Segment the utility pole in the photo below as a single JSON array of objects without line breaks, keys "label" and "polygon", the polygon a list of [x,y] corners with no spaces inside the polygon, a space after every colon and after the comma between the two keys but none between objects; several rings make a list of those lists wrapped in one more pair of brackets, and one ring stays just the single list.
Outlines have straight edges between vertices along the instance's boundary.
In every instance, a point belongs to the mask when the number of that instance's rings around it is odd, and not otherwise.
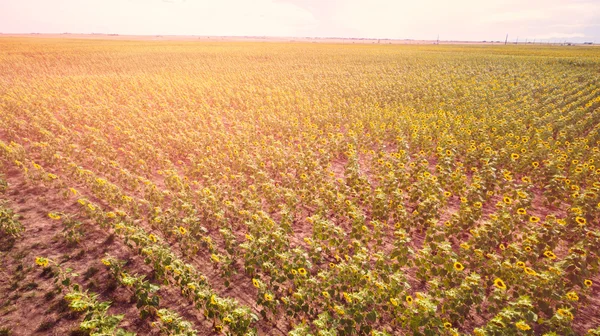
[{"label": "utility pole", "polygon": [[508,38],[508,33],[506,36],[505,43],[506,46]]},{"label": "utility pole", "polygon": [[439,35],[438,33],[436,44],[440,45],[439,44]]},{"label": "utility pole", "polygon": [[516,44],[518,44],[518,36],[515,43]]}]

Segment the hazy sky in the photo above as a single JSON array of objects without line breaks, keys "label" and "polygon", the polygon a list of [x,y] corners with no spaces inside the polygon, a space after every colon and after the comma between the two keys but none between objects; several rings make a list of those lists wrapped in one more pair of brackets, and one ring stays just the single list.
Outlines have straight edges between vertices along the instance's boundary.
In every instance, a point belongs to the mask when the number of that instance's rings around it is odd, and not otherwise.
[{"label": "hazy sky", "polygon": [[536,39],[600,42],[600,0],[385,0],[99,0],[0,0],[0,33],[104,33],[156,35],[287,36],[395,38],[406,39],[435,39],[439,33],[441,40],[504,40],[506,33],[513,42],[518,37],[520,41]]}]

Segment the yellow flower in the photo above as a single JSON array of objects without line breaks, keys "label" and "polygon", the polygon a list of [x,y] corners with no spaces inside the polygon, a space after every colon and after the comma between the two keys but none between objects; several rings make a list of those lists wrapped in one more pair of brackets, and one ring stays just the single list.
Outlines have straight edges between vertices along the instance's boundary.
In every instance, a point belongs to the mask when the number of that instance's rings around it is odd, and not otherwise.
[{"label": "yellow flower", "polygon": [[503,202],[508,205],[512,204],[512,199],[510,197],[506,196],[503,197]]},{"label": "yellow flower", "polygon": [[216,300],[216,296],[217,295],[213,294],[210,299],[211,304],[215,305],[217,304]]},{"label": "yellow flower", "polygon": [[155,235],[154,234],[150,234],[148,237],[150,241],[155,242],[157,242],[157,239]]},{"label": "yellow flower", "polygon": [[254,278],[253,277],[252,282],[254,287],[259,288],[260,284],[259,280],[258,280]]},{"label": "yellow flower", "polygon": [[586,219],[583,217],[577,216],[576,218],[576,222],[580,225],[585,225],[586,223]]},{"label": "yellow flower", "polygon": [[35,263],[39,266],[43,267],[47,267],[49,263],[49,260],[47,258],[41,257],[36,257]]},{"label": "yellow flower", "polygon": [[480,202],[475,202],[474,205],[475,208],[481,209],[482,207],[482,203]]},{"label": "yellow flower", "polygon": [[449,322],[444,322],[444,327],[448,329],[452,327],[452,324]]},{"label": "yellow flower", "polygon": [[343,294],[344,298],[345,299],[347,303],[352,303],[352,299],[350,295],[348,293],[344,292]]},{"label": "yellow flower", "polygon": [[274,299],[273,295],[269,294],[270,293],[265,293],[264,296],[265,301],[271,302],[272,300],[273,302],[273,297]]},{"label": "yellow flower", "polygon": [[534,276],[538,274],[532,269],[528,267],[524,267],[525,274],[526,272],[529,275],[531,275]]},{"label": "yellow flower", "polygon": [[178,229],[178,230],[181,235],[185,235],[187,233],[187,229],[181,226]]},{"label": "yellow flower", "polygon": [[519,321],[515,323],[515,325],[516,327],[521,330],[526,331],[531,329],[531,327],[523,321]]},{"label": "yellow flower", "polygon": [[529,221],[532,223],[536,223],[540,221],[540,218],[535,216],[530,216]]},{"label": "yellow flower", "polygon": [[592,280],[587,279],[585,280],[584,281],[584,285],[589,288],[589,286],[590,288],[593,284]]},{"label": "yellow flower", "polygon": [[95,209],[95,206],[90,203],[88,204],[87,205],[88,209],[92,211],[95,211],[96,207]]},{"label": "yellow flower", "polygon": [[455,262],[454,265],[453,264],[455,270],[460,271],[464,270],[464,266],[459,262]]},{"label": "yellow flower", "polygon": [[452,195],[453,194],[449,191],[445,191],[444,194],[445,197],[451,197]]},{"label": "yellow flower", "polygon": [[512,153],[511,155],[511,159],[516,160],[519,158],[519,154],[515,153]]},{"label": "yellow flower", "polygon": [[55,220],[59,220],[61,217],[61,216],[55,213],[49,213],[48,215],[51,219]]},{"label": "yellow flower", "polygon": [[307,272],[304,268],[299,268],[298,271],[299,274],[303,276],[304,276],[308,273]]},{"label": "yellow flower", "polygon": [[460,247],[466,250],[470,249],[470,245],[467,243],[462,243],[461,242]]},{"label": "yellow flower", "polygon": [[544,254],[548,259],[553,260],[557,258],[555,254],[551,251],[545,251]]},{"label": "yellow flower", "polygon": [[408,295],[405,298],[406,303],[411,304],[413,303],[413,299],[412,296]]},{"label": "yellow flower", "polygon": [[110,266],[111,264],[111,262],[107,259],[101,259],[101,262],[106,266]]},{"label": "yellow flower", "polygon": [[390,298],[390,303],[394,306],[398,306],[399,303],[398,302],[395,298]]},{"label": "yellow flower", "polygon": [[566,294],[567,299],[571,300],[572,301],[578,301],[579,299],[578,294],[576,292],[572,291]]},{"label": "yellow flower", "polygon": [[519,208],[518,210],[517,208],[517,213],[520,215],[524,215],[528,212],[525,211],[527,210],[523,208]]},{"label": "yellow flower", "polygon": [[557,310],[558,315],[563,316],[561,317],[565,317],[570,320],[574,319],[573,318],[573,315],[569,310],[560,308],[562,309],[560,309]]},{"label": "yellow flower", "polygon": [[503,280],[499,278],[496,278],[494,281],[494,286],[498,288],[503,290],[507,289],[507,287]]},{"label": "yellow flower", "polygon": [[322,294],[325,298],[330,298],[330,295],[327,291],[323,291]]},{"label": "yellow flower", "polygon": [[215,254],[211,254],[211,260],[214,262],[219,263],[220,261],[220,260],[219,256]]},{"label": "yellow flower", "polygon": [[521,268],[525,267],[525,263],[521,261],[519,261],[516,263],[517,267],[521,267]]}]

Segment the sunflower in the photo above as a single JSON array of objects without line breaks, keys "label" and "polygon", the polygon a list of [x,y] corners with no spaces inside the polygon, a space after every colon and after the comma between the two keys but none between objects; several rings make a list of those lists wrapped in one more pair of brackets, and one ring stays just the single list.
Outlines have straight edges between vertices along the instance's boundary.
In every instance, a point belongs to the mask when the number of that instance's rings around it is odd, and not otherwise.
[{"label": "sunflower", "polygon": [[529,222],[534,223],[536,223],[540,221],[540,218],[536,216],[530,216],[529,221]]},{"label": "sunflower", "polygon": [[532,250],[533,249],[529,246],[525,246],[524,249],[526,252],[531,252]]},{"label": "sunflower", "polygon": [[499,246],[500,250],[505,250],[506,248],[506,247],[502,242]]},{"label": "sunflower", "polygon": [[178,230],[181,235],[185,235],[187,233],[187,229],[181,226],[178,229]]},{"label": "sunflower", "polygon": [[451,197],[452,195],[453,194],[449,191],[445,191],[444,194],[445,197]]},{"label": "sunflower", "polygon": [[346,314],[345,313],[344,309],[340,306],[339,305],[335,305],[334,307],[334,311],[335,310],[337,314],[342,315]]},{"label": "sunflower", "polygon": [[405,298],[406,303],[411,304],[413,303],[413,299],[412,296],[408,295]]},{"label": "sunflower", "polygon": [[539,166],[539,162],[534,161],[533,163],[532,161],[532,164],[533,168],[537,168]]},{"label": "sunflower", "polygon": [[49,212],[48,217],[54,220],[58,220],[62,217],[58,214],[54,213],[50,213]]},{"label": "sunflower", "polygon": [[352,297],[346,292],[343,293],[344,298],[347,303],[352,303]]},{"label": "sunflower", "polygon": [[566,294],[566,298],[571,301],[578,301],[579,299],[578,294],[576,292],[572,291]]},{"label": "sunflower", "polygon": [[508,205],[512,204],[512,199],[510,197],[506,196],[503,197],[503,202]]},{"label": "sunflower", "polygon": [[525,211],[527,210],[523,208],[519,208],[518,210],[517,208],[517,213],[520,215],[524,215],[528,212]]},{"label": "sunflower", "polygon": [[585,225],[587,221],[586,220],[584,217],[577,216],[575,220],[576,220],[576,222],[580,225]]},{"label": "sunflower", "polygon": [[570,320],[572,320],[574,318],[572,313],[569,310],[560,308],[560,309],[557,310],[557,314]]},{"label": "sunflower", "polygon": [[512,153],[511,155],[511,159],[516,160],[519,158],[519,154],[515,153]]},{"label": "sunflower", "polygon": [[499,278],[496,278],[494,281],[494,286],[498,288],[503,290],[507,289],[507,287],[503,280]]},{"label": "sunflower", "polygon": [[101,259],[102,264],[104,264],[106,266],[110,266],[111,264],[111,262],[107,259]]},{"label": "sunflower", "polygon": [[150,234],[148,237],[150,241],[151,240],[153,242],[157,242],[157,239],[155,235],[154,234]]},{"label": "sunflower", "polygon": [[466,250],[470,249],[470,245],[467,243],[462,243],[461,242],[460,247]]},{"label": "sunflower", "polygon": [[49,263],[49,260],[47,258],[41,257],[36,257],[35,262],[38,266],[45,267],[47,267]]},{"label": "sunflower", "polygon": [[523,321],[519,321],[515,323],[515,326],[519,329],[525,331],[530,330],[531,328],[528,324]]},{"label": "sunflower", "polygon": [[304,276],[308,273],[307,272],[304,268],[299,268],[298,271],[299,274],[303,276]]},{"label": "sunflower", "polygon": [[265,292],[264,297],[265,301],[269,302],[273,301],[274,298],[272,294],[266,293]]},{"label": "sunflower", "polygon": [[592,280],[587,279],[585,280],[584,281],[584,285],[589,288],[589,286],[590,288],[593,284]]},{"label": "sunflower", "polygon": [[322,294],[324,297],[329,299],[330,298],[330,294],[326,291],[323,291]]},{"label": "sunflower", "polygon": [[522,182],[530,184],[528,183],[531,183],[531,178],[527,176],[525,176],[521,178]]},{"label": "sunflower", "polygon": [[259,288],[260,284],[259,280],[255,279],[252,279],[253,286],[257,288]]},{"label": "sunflower", "polygon": [[444,327],[448,329],[452,327],[452,324],[449,322],[445,322],[444,325]]},{"label": "sunflower", "polygon": [[521,268],[525,267],[525,263],[521,261],[518,261],[516,264],[517,267],[521,267]]},{"label": "sunflower", "polygon": [[524,271],[529,275],[536,276],[537,274],[534,270],[528,267],[524,267]]},{"label": "sunflower", "polygon": [[545,251],[544,254],[548,259],[553,260],[557,258],[555,254],[551,251]]},{"label": "sunflower", "polygon": [[475,208],[481,209],[482,207],[482,203],[480,202],[476,202],[473,204]]},{"label": "sunflower", "polygon": [[390,298],[390,303],[394,306],[398,306],[399,303],[398,302],[395,298]]},{"label": "sunflower", "polygon": [[455,270],[459,271],[463,271],[464,270],[464,266],[459,262],[455,262],[453,266]]}]

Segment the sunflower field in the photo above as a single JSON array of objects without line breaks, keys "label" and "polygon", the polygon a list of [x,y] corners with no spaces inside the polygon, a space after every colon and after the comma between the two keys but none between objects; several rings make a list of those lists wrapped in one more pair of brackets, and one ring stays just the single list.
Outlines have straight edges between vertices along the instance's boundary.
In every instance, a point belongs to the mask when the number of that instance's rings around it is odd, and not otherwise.
[{"label": "sunflower field", "polygon": [[[26,260],[68,304],[80,330],[92,335],[371,335],[600,335],[600,49],[594,47],[450,45],[382,45],[84,40],[0,37],[0,174],[0,231],[15,243],[37,239],[36,224],[51,223],[64,246],[94,246],[90,229],[109,236],[142,263],[132,268],[121,256],[107,255],[64,262],[48,248]],[[139,315],[118,314],[123,307],[102,291],[95,294],[71,268],[86,262],[114,281],[118,291],[128,292]],[[34,210],[17,206],[32,196],[26,189],[36,193]],[[36,209],[48,209],[35,218],[27,214]],[[147,323],[143,330],[131,319]]]}]

